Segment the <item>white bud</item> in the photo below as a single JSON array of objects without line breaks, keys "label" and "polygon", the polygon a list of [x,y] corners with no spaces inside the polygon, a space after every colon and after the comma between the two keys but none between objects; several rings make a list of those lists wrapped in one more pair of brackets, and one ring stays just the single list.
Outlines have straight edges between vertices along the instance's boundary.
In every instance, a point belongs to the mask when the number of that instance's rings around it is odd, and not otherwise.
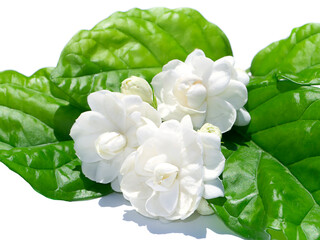
[{"label": "white bud", "polygon": [[199,131],[199,132],[212,133],[217,134],[215,135],[219,136],[220,140],[222,138],[222,134],[219,128],[218,127],[213,125],[209,123],[205,123],[201,128]]},{"label": "white bud", "polygon": [[123,81],[121,85],[121,93],[128,95],[136,95],[140,96],[143,101],[148,103],[151,104],[153,103],[153,94],[152,89],[149,84],[145,79],[139,77],[133,76],[131,76]]},{"label": "white bud", "polygon": [[125,137],[121,134],[116,132],[108,132],[101,134],[95,142],[96,150],[100,157],[101,157],[106,160],[110,160],[111,159],[115,156],[123,151],[126,146],[127,142]]},{"label": "white bud", "polygon": [[206,201],[203,197],[200,201],[199,205],[197,209],[197,212],[201,215],[210,215],[214,214],[214,210],[210,207],[207,201]]}]

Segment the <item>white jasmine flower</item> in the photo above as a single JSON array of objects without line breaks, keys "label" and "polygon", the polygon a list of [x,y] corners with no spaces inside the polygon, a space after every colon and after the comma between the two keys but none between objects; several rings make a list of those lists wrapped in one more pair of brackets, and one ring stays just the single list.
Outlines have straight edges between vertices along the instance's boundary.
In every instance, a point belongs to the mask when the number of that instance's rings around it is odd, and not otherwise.
[{"label": "white jasmine flower", "polygon": [[152,104],[153,102],[153,94],[152,89],[148,82],[144,79],[140,77],[132,76],[131,77],[124,80],[121,85],[121,93],[128,95],[137,95],[141,97],[143,101],[148,102],[146,103]]},{"label": "white jasmine flower", "polygon": [[206,122],[210,123],[220,128],[223,133],[230,130],[234,123],[242,126],[248,124],[250,120],[250,116],[243,107],[247,101],[247,92],[246,85],[249,81],[249,77],[244,71],[234,68],[234,59],[230,56],[224,57],[214,62],[210,59],[206,57],[203,51],[197,49],[188,56],[185,62],[174,60],[171,61],[163,67],[163,71],[154,77],[151,84],[153,86],[158,103],[158,109],[163,119],[166,120],[173,119],[180,120],[187,114],[191,116],[194,127],[199,128]]},{"label": "white jasmine flower", "polygon": [[93,93],[88,96],[88,103],[92,111],[85,112],[80,115],[71,129],[70,135],[75,141],[74,147],[77,155],[82,162],[82,172],[91,180],[101,183],[111,183],[114,190],[119,191],[118,175],[122,164],[125,158],[139,146],[136,135],[137,129],[146,123],[144,118],[148,118],[158,126],[161,121],[160,117],[157,111],[148,104],[142,101],[140,97],[135,95],[125,95],[104,90]]},{"label": "white jasmine flower", "polygon": [[198,133],[194,131],[190,116],[185,116],[181,121],[171,120],[162,123],[159,128],[150,122],[138,129],[137,134],[140,147],[134,152],[129,155],[123,164],[121,169],[122,179],[120,184],[124,197],[131,202],[132,206],[140,213],[145,216],[159,219],[165,221],[171,220],[184,219],[191,215],[198,207],[202,198],[211,198],[223,196],[223,188],[221,182],[218,178],[223,169],[225,159],[220,150],[220,138],[216,135],[212,133]]}]

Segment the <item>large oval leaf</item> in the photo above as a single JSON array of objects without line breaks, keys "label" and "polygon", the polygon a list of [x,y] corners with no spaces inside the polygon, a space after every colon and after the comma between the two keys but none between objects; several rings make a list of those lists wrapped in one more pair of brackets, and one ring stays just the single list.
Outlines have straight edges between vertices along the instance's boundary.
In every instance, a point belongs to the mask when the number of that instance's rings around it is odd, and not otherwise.
[{"label": "large oval leaf", "polygon": [[304,85],[320,84],[320,24],[313,23],[311,24],[307,24],[301,27],[293,29],[292,33],[288,38],[271,44],[259,52],[253,59],[250,70],[254,76],[263,76],[272,74],[276,75],[279,80],[289,80]]},{"label": "large oval leaf", "polygon": [[118,91],[122,80],[132,75],[142,76],[149,81],[162,69],[163,65],[173,59],[185,60],[186,56],[196,48],[203,49],[207,56],[215,60],[224,56],[232,54],[229,42],[223,32],[215,25],[207,21],[195,10],[184,8],[171,10],[164,8],[156,8],[149,10],[133,9],[127,12],[117,12],[96,25],[93,29],[81,31],[73,37],[63,50],[57,66],[53,72],[52,79],[63,91],[69,95],[69,100],[75,105],[79,105],[84,108],[88,108],[86,99],[88,94],[97,90],[106,89],[113,91]]},{"label": "large oval leaf", "polygon": [[60,91],[47,79],[52,70],[48,69],[42,69],[30,77],[28,77],[13,71],[7,71],[0,73],[0,161],[20,175],[37,191],[47,197],[55,199],[66,200],[78,200],[99,197],[111,192],[109,185],[97,184],[84,177],[81,171],[80,161],[76,157],[73,147],[73,142],[68,140],[70,139],[69,132],[74,120],[79,116],[80,112],[77,108],[73,107],[66,101],[53,96],[53,92],[58,96]]},{"label": "large oval leaf", "polygon": [[[289,39],[275,43],[258,53],[252,64],[252,73],[257,75],[252,78],[248,87],[249,93],[247,107],[252,119],[248,127],[235,129],[225,137],[226,147],[224,152],[227,159],[226,166],[223,176],[223,183],[225,187],[225,198],[210,201],[217,212],[230,228],[248,238],[255,239],[295,239],[320,239],[320,147],[320,89],[312,86],[304,86],[318,81],[312,77],[315,68],[304,64],[303,59],[316,59],[307,43],[320,36],[316,33],[312,36],[308,37],[313,32],[318,32],[317,25],[312,24],[294,30]],[[296,76],[295,82],[290,79],[279,79],[279,74],[285,71],[290,72]],[[319,47],[320,43],[314,42],[315,46],[311,45],[313,50]],[[304,75],[310,79],[300,78],[299,74]]]},{"label": "large oval leaf", "polygon": [[[318,239],[320,235],[320,183],[319,179],[320,173],[320,89],[312,87],[300,87],[282,92],[275,83],[249,91],[248,108],[252,118],[252,122],[244,134],[246,138],[234,146],[234,152],[229,156],[230,152],[226,152],[227,162],[223,177],[225,188],[226,201],[222,203],[214,201],[216,211],[230,227],[244,236],[254,239],[268,239],[268,234],[275,239]],[[232,142],[236,136],[231,133],[229,137]]]},{"label": "large oval leaf", "polygon": [[1,156],[0,160],[13,171],[17,173],[22,177],[39,193],[49,198],[54,199],[72,201],[90,199],[100,197],[109,193],[113,192],[109,184],[108,185],[95,183],[84,176],[81,170],[81,162],[76,156],[73,147],[73,141],[65,141],[61,142],[30,147],[16,148],[6,151],[0,151]]}]

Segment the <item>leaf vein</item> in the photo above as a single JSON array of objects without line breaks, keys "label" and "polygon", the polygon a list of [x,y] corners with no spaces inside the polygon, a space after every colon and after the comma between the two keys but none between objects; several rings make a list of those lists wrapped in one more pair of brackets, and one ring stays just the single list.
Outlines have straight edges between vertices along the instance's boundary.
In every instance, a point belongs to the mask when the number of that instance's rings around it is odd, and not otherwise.
[{"label": "leaf vein", "polygon": [[[162,66],[163,64],[153,51],[145,44],[141,41],[140,41],[131,34],[123,30],[118,28],[119,27],[112,27],[115,29],[124,34],[128,36],[138,43],[144,47],[151,53],[154,58],[158,63],[158,64]],[[113,28],[108,28],[111,29]]]}]

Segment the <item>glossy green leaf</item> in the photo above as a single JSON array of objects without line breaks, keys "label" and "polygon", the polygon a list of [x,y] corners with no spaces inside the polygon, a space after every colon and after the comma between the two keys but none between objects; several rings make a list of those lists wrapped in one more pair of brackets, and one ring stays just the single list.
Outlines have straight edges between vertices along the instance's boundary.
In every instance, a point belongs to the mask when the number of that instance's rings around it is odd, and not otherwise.
[{"label": "glossy green leaf", "polygon": [[63,142],[47,144],[38,146],[19,148],[14,148],[8,151],[1,151],[0,161],[1,161],[12,170],[20,175],[38,192],[49,198],[69,201],[82,200],[100,197],[109,193],[113,192],[109,184],[98,184],[85,177],[81,171],[81,162],[76,156],[73,147],[73,141],[63,141]]},{"label": "glossy green leaf", "polygon": [[[223,174],[223,182],[225,189],[225,198],[210,200],[217,214],[225,221],[228,226],[245,237],[252,239],[290,239],[320,239],[320,147],[320,89],[312,86],[303,86],[299,78],[295,81],[280,81],[276,73],[283,65],[275,66],[273,70],[268,69],[271,65],[261,65],[261,70],[253,68],[254,73],[268,74],[264,76],[254,76],[248,86],[249,95],[246,107],[250,113],[252,119],[250,125],[244,128],[236,128],[224,137],[226,144],[224,151],[227,160],[225,170]],[[270,51],[270,55],[278,56],[268,46],[268,50],[263,50],[265,59],[271,59],[266,51]],[[262,56],[260,51],[252,64],[256,64]],[[280,43],[271,46],[274,50]],[[303,53],[309,50],[302,49]]]},{"label": "glossy green leaf", "polygon": [[164,8],[155,8],[148,10],[133,9],[127,12],[118,12],[99,23],[92,30],[82,30],[71,39],[62,52],[57,66],[52,73],[53,82],[68,95],[67,99],[74,104],[86,109],[88,108],[86,99],[88,94],[97,90],[106,89],[113,91],[119,91],[121,81],[132,75],[143,77],[149,81],[161,70],[164,64],[174,59],[185,60],[187,55],[197,48],[202,49],[207,56],[215,60],[232,53],[228,40],[222,31],[215,25],[207,21],[195,10],[184,8],[171,10]]},{"label": "glossy green leaf", "polygon": [[320,24],[312,23],[314,24],[307,24],[301,27],[293,29],[292,33],[288,38],[271,44],[258,53],[253,59],[250,70],[253,76],[263,76],[273,74],[280,80],[289,80],[302,85],[312,85],[320,83]]},{"label": "glossy green leaf", "polygon": [[76,157],[73,147],[73,143],[70,139],[69,132],[72,125],[81,112],[78,108],[73,107],[66,101],[53,96],[53,91],[56,95],[63,94],[48,79],[52,69],[43,69],[28,77],[13,71],[7,71],[0,73],[0,161],[24,178],[35,190],[47,197],[55,199],[68,200],[78,200],[99,197],[112,191],[108,185],[97,184],[85,178],[81,172],[80,162]]}]

